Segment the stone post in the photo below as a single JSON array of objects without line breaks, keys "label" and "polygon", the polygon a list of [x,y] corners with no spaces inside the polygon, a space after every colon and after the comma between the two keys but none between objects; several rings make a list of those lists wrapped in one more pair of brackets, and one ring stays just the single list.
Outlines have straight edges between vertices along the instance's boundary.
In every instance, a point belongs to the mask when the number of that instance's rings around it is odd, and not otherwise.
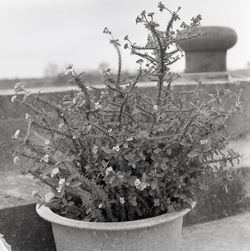
[{"label": "stone post", "polygon": [[203,35],[199,37],[188,39],[178,43],[185,53],[185,73],[220,72],[226,72],[227,69],[226,64],[226,55],[228,49],[235,45],[237,38],[236,32],[232,29],[227,27],[211,26],[202,26],[201,28]]}]

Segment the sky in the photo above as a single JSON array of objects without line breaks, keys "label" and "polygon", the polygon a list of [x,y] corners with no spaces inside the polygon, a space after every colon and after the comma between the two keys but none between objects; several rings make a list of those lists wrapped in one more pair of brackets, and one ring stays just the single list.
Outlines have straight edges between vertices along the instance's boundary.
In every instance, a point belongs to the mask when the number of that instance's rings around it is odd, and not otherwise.
[{"label": "sky", "polygon": [[[157,12],[157,5],[159,1],[153,0],[0,0],[0,78],[9,78],[40,77],[44,75],[44,70],[49,63],[58,65],[61,70],[70,62],[78,69],[90,70],[97,69],[101,63],[106,63],[112,68],[116,68],[117,57],[113,48],[109,43],[109,38],[102,32],[105,26],[111,29],[115,37],[119,38],[123,42],[124,35],[128,35],[132,40],[141,44],[145,43],[146,34],[143,27],[135,24],[135,17],[143,10]],[[237,31],[238,39],[237,44],[228,51],[228,69],[246,68],[246,64],[250,61],[250,14],[250,0],[214,0],[206,1],[196,0],[162,0],[162,2],[172,10],[176,10],[178,6],[182,7],[180,14],[182,20],[187,22],[194,16],[202,14],[202,25],[221,26],[229,26]],[[129,55],[128,51],[122,51],[123,57],[123,69],[130,70],[136,69],[136,58]],[[184,59],[175,65],[173,71],[184,71]],[[163,24],[167,22],[168,16],[159,13],[159,21]]]}]

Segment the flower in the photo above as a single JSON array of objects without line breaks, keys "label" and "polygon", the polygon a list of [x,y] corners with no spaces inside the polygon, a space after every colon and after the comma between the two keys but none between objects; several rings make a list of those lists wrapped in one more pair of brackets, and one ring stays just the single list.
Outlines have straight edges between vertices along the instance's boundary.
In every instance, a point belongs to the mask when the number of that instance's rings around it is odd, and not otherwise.
[{"label": "flower", "polygon": [[137,178],[134,183],[135,187],[139,190],[143,191],[143,190],[149,185],[144,182],[142,182]]},{"label": "flower", "polygon": [[154,199],[154,206],[156,207],[160,206],[160,202],[159,198],[155,198],[157,199]]},{"label": "flower", "polygon": [[154,105],[153,108],[155,111],[158,111],[158,105]]},{"label": "flower", "polygon": [[25,119],[28,120],[30,117],[29,113],[26,113],[25,115]]},{"label": "flower", "polygon": [[56,188],[57,192],[61,193],[59,192],[61,192],[63,187],[61,186],[60,186]]},{"label": "flower", "polygon": [[98,150],[98,146],[94,145],[92,149],[92,153],[95,154],[97,154]]},{"label": "flower", "polygon": [[53,177],[57,174],[59,173],[59,168],[55,168],[51,171],[51,175],[50,173],[51,177]]},{"label": "flower", "polygon": [[64,187],[65,181],[65,180],[66,179],[63,178],[59,179],[59,183],[58,181],[59,186],[55,189],[60,193],[61,192],[63,187]]},{"label": "flower", "polygon": [[60,186],[64,185],[65,181],[64,177],[63,179],[62,177],[59,181],[59,185],[62,185]]},{"label": "flower", "polygon": [[141,181],[137,178],[134,183],[136,188],[138,188],[138,187],[141,183]]},{"label": "flower", "polygon": [[111,149],[114,150],[118,152],[120,151],[120,149],[119,145],[115,146]]},{"label": "flower", "polygon": [[103,208],[103,204],[101,203],[99,204],[98,205],[99,210],[100,209]]},{"label": "flower", "polygon": [[106,176],[108,175],[112,172],[114,172],[112,167],[107,167],[105,172]]},{"label": "flower", "polygon": [[100,102],[99,101],[94,104],[96,110],[100,109],[101,107]]},{"label": "flower", "polygon": [[50,146],[50,141],[48,139],[44,141],[44,144],[48,146],[49,144]]},{"label": "flower", "polygon": [[108,133],[111,137],[113,133],[112,134],[112,129],[111,127],[108,131]]},{"label": "flower", "polygon": [[14,103],[16,101],[17,97],[15,94],[13,97],[12,95],[11,102]]},{"label": "flower", "polygon": [[12,137],[12,138],[17,139],[18,139],[19,133],[20,135],[20,130],[18,128],[18,131],[17,129],[15,133]]},{"label": "flower", "polygon": [[107,90],[102,90],[101,92],[101,96],[103,96],[107,94],[108,93]]},{"label": "flower", "polygon": [[64,123],[60,123],[62,124],[59,124],[58,129],[60,130],[64,129],[65,126]]},{"label": "flower", "polygon": [[119,200],[122,205],[123,203],[124,205],[125,201],[124,197],[120,197]]},{"label": "flower", "polygon": [[208,139],[204,139],[206,140],[200,140],[200,144],[203,145],[207,144],[208,143]]},{"label": "flower", "polygon": [[17,93],[23,91],[24,91],[24,86],[22,82],[19,82],[18,84],[17,82],[14,88],[15,92]]},{"label": "flower", "polygon": [[143,191],[148,185],[146,183],[142,182],[136,187],[139,191],[140,190]]},{"label": "flower", "polygon": [[20,166],[20,158],[17,156],[16,155],[13,159],[14,164],[18,166],[19,164]]},{"label": "flower", "polygon": [[40,162],[43,162],[48,163],[49,161],[49,154],[45,154],[40,160]]}]

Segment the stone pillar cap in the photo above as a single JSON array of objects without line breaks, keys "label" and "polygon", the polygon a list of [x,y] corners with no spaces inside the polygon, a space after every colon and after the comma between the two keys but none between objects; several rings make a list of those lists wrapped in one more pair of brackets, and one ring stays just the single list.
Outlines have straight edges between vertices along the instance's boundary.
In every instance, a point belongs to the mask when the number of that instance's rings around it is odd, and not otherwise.
[{"label": "stone pillar cap", "polygon": [[178,42],[178,43],[182,49],[186,52],[212,51],[226,51],[233,46],[234,46],[237,41],[237,34],[232,28],[220,26],[201,26],[201,28],[202,36],[192,38],[188,39]]}]

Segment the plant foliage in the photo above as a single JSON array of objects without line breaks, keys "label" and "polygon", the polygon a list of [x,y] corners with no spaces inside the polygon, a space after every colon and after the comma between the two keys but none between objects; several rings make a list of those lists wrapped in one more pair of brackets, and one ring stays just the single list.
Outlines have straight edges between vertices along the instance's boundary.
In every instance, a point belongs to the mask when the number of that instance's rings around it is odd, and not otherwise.
[{"label": "plant foliage", "polygon": [[[27,107],[29,112],[25,115],[29,126],[25,134],[18,130],[13,137],[18,143],[15,152],[14,163],[23,167],[21,160],[32,160],[34,165],[26,171],[51,187],[54,197],[50,202],[45,202],[43,197],[39,199],[57,213],[73,219],[107,222],[137,220],[183,209],[190,206],[195,197],[195,188],[204,188],[205,180],[215,176],[221,170],[227,168],[227,164],[238,158],[238,154],[230,150],[224,151],[229,139],[226,129],[228,122],[238,110],[240,105],[239,96],[229,90],[219,91],[209,96],[206,102],[201,100],[199,85],[186,92],[176,92],[171,86],[177,75],[170,71],[170,66],[180,58],[182,53],[178,45],[178,41],[200,35],[200,15],[192,19],[189,25],[182,23],[180,29],[184,29],[185,33],[174,29],[174,23],[180,20],[178,13],[180,8],[174,13],[159,2],[159,11],[165,11],[171,17],[164,31],[155,20],[155,14],[144,11],[136,18],[136,23],[144,25],[149,34],[146,45],[140,46],[133,42],[126,35],[124,48],[130,50],[132,54],[138,56],[139,71],[136,77],[130,81],[122,75],[121,42],[114,38],[110,30],[106,27],[103,32],[111,37],[111,43],[117,52],[118,58],[118,71],[114,75],[109,68],[104,71],[106,88],[101,90],[88,87],[83,78],[83,74],[77,74],[72,65],[68,66],[66,73],[78,85],[79,89],[74,98],[66,97],[59,104],[43,99],[40,95],[31,93],[20,83],[15,86],[16,95],[12,98],[12,102],[19,102]],[[154,97],[146,97],[137,86],[138,81],[145,76],[157,83]]]}]

